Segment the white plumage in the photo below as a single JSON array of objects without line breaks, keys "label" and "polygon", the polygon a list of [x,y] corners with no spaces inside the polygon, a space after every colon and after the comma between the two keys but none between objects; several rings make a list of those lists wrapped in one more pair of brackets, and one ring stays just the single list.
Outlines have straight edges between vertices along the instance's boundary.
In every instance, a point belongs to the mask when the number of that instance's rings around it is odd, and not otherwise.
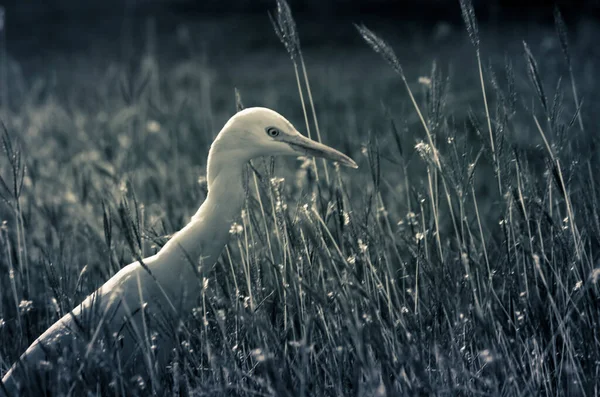
[{"label": "white plumage", "polygon": [[[27,350],[3,378],[4,388],[0,386],[0,394],[19,395],[19,390],[24,393],[39,392],[44,388],[41,363],[51,363],[67,349],[76,355],[72,360],[84,360],[86,355],[100,345],[114,353],[115,363],[124,368],[137,368],[144,365],[150,371],[168,363],[173,341],[168,331],[177,325],[180,319],[189,313],[196,303],[202,288],[198,272],[204,266],[213,266],[227,241],[231,225],[239,215],[245,197],[242,180],[243,167],[250,159],[263,156],[308,154],[339,162],[350,167],[358,167],[354,161],[338,151],[304,137],[283,116],[268,108],[249,108],[234,115],[222,129],[211,146],[207,166],[208,196],[189,223],[172,237],[157,254],[126,266],[80,304],[44,332]],[[157,340],[151,341],[148,332],[148,322],[166,330]]]}]

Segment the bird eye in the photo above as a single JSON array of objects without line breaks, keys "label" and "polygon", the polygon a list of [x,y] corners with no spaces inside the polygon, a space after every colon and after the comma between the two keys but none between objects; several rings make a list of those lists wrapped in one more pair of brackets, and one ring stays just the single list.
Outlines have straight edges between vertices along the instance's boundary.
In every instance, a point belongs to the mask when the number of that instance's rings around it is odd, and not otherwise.
[{"label": "bird eye", "polygon": [[266,129],[267,134],[271,137],[275,137],[279,136],[280,132],[281,131],[274,127],[270,127]]}]

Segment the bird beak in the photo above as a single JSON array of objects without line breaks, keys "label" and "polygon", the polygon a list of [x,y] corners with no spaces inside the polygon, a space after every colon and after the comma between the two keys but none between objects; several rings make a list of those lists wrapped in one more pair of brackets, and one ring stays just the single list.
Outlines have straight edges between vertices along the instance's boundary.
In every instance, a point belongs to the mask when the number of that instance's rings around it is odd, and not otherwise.
[{"label": "bird beak", "polygon": [[300,134],[292,136],[286,137],[282,140],[287,143],[293,150],[302,154],[311,155],[317,157],[319,157],[340,163],[351,168],[358,168],[358,165],[351,158],[340,152],[332,148],[310,139]]}]

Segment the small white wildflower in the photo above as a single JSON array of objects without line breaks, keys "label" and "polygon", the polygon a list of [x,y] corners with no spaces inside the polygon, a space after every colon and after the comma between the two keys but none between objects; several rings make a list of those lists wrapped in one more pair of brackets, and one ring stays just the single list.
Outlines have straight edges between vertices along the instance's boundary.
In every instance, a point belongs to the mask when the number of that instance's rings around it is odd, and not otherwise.
[{"label": "small white wildflower", "polygon": [[580,281],[578,281],[573,289],[573,291],[577,291],[577,290],[581,289],[582,285],[583,287],[583,283],[580,279]]},{"label": "small white wildflower", "polygon": [[259,362],[263,362],[267,360],[267,356],[261,348],[257,348],[251,351],[251,355],[255,358],[255,360]]},{"label": "small white wildflower", "polygon": [[522,322],[523,321],[525,317],[523,312],[519,311],[515,311],[516,318],[518,322]]},{"label": "small white wildflower", "polygon": [[151,341],[150,349],[154,352],[158,351],[158,333],[156,332],[152,332],[150,337]]},{"label": "small white wildflower", "polygon": [[275,188],[279,188],[280,186],[285,180],[284,178],[274,177],[270,179],[270,181],[271,185]]},{"label": "small white wildflower", "polygon": [[356,255],[352,255],[347,258],[347,263],[352,265],[356,263],[356,259],[357,259]]},{"label": "small white wildflower", "polygon": [[65,198],[65,202],[72,204],[77,202],[77,196],[71,190],[67,190],[64,197]]},{"label": "small white wildflower", "polygon": [[58,302],[55,297],[52,297],[50,300],[50,305],[53,310],[57,313],[60,313],[60,307],[58,303]]},{"label": "small white wildflower", "polygon": [[203,315],[203,309],[199,307],[195,307],[193,308],[192,309],[192,315],[195,317],[193,318],[200,319]]},{"label": "small white wildflower", "polygon": [[378,215],[385,217],[389,216],[388,215],[388,212],[384,206],[381,206],[377,208],[377,211]]},{"label": "small white wildflower", "polygon": [[343,211],[343,213],[344,225],[346,226],[350,224],[350,216],[349,212],[345,211]]},{"label": "small white wildflower", "polygon": [[358,246],[360,250],[363,254],[367,252],[368,248],[368,245],[363,242],[362,239],[358,239]]},{"label": "small white wildflower", "polygon": [[379,386],[377,388],[375,392],[375,396],[379,397],[383,397],[387,396],[385,385],[381,382]]},{"label": "small white wildflower", "polygon": [[127,149],[131,147],[132,141],[131,137],[126,134],[119,134],[117,137],[118,145],[119,143],[120,148],[125,149]]},{"label": "small white wildflower", "polygon": [[414,212],[410,211],[406,214],[406,219],[408,224],[412,226],[416,226],[418,223],[417,219],[417,215]]},{"label": "small white wildflower", "polygon": [[160,123],[154,120],[149,120],[146,124],[146,130],[151,133],[157,133],[161,131],[161,127]]},{"label": "small white wildflower", "polygon": [[234,222],[231,227],[229,233],[232,235],[241,235],[244,229],[243,226],[235,222]]},{"label": "small white wildflower", "polygon": [[494,360],[494,358],[492,354],[489,349],[486,349],[479,352],[479,356],[483,361],[484,363],[489,364],[493,362]]},{"label": "small white wildflower", "polygon": [[425,237],[424,233],[420,232],[419,232],[415,234],[415,237],[416,241],[420,241],[424,239]]},{"label": "small white wildflower", "polygon": [[466,252],[462,252],[464,253],[461,253],[461,261],[463,265],[463,266],[467,267],[469,264],[469,258],[467,253]]},{"label": "small white wildflower", "polygon": [[430,158],[433,152],[433,151],[430,145],[422,141],[415,145],[415,148],[419,154],[422,158],[426,159]]},{"label": "small white wildflower", "polygon": [[279,212],[287,210],[287,205],[284,201],[280,200],[277,200],[276,203],[275,208],[277,212]]},{"label": "small white wildflower", "polygon": [[127,185],[125,180],[122,180],[119,185],[119,189],[122,194],[126,194],[128,191]]},{"label": "small white wildflower", "polygon": [[37,368],[43,371],[51,371],[53,368],[53,364],[50,362],[46,360],[39,360],[37,364]]},{"label": "small white wildflower", "polygon": [[29,312],[33,309],[33,302],[30,300],[22,300],[19,304],[19,310],[21,314],[25,314]]},{"label": "small white wildflower", "polygon": [[191,349],[191,345],[189,341],[185,340],[184,339],[181,343],[181,347],[186,351],[189,352],[194,351]]},{"label": "small white wildflower", "polygon": [[418,83],[427,87],[430,87],[432,82],[430,78],[425,76],[420,76],[418,79]]},{"label": "small white wildflower", "polygon": [[590,275],[590,277],[593,283],[599,282],[597,281],[600,280],[600,268],[596,268],[594,269],[593,269]]},{"label": "small white wildflower", "polygon": [[142,376],[138,375],[133,377],[132,378],[131,380],[135,382],[140,389],[143,390],[146,388],[146,384]]}]

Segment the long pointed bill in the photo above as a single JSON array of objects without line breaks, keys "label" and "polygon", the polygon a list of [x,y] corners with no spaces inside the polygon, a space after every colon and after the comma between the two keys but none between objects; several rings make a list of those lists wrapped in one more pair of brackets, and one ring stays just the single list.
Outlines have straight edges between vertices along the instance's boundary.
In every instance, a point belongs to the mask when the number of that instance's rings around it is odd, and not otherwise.
[{"label": "long pointed bill", "polygon": [[346,166],[354,168],[358,168],[358,165],[351,158],[340,152],[332,148],[310,139],[300,134],[298,135],[284,138],[283,141],[290,145],[290,147],[299,153],[327,159],[333,161],[338,162]]}]

